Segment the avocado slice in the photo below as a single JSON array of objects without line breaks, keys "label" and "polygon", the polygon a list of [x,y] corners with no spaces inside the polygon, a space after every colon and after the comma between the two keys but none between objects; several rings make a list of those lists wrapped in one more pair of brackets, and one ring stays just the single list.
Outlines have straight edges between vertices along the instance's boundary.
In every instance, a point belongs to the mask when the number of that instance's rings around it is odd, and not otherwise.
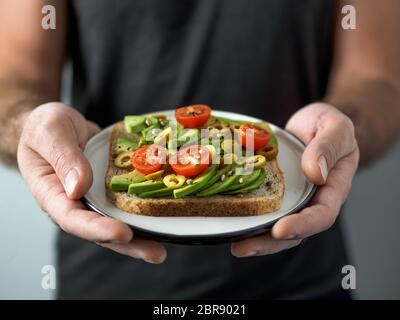
[{"label": "avocado slice", "polygon": [[159,119],[158,119],[154,117],[146,117],[145,120],[145,125],[149,127],[154,126],[160,125],[159,124]]},{"label": "avocado slice", "polygon": [[188,195],[192,194],[196,192],[205,186],[208,182],[215,174],[217,171],[218,166],[216,165],[211,165],[209,169],[198,176],[198,177],[193,180],[193,183],[180,188],[176,189],[173,190],[174,198],[181,198]]},{"label": "avocado slice", "polygon": [[208,181],[202,188],[198,190],[200,192],[206,189],[207,189],[219,180],[223,174],[227,174],[230,170],[234,170],[234,168],[232,165],[228,165],[218,170]]},{"label": "avocado slice", "polygon": [[276,136],[273,134],[272,133],[269,141],[270,146],[271,145],[278,145],[278,141]]},{"label": "avocado slice", "polygon": [[115,151],[118,153],[126,151],[131,151],[137,148],[138,147],[138,143],[134,141],[124,138],[118,138],[117,141],[117,143],[115,147]]},{"label": "avocado slice", "polygon": [[155,198],[171,196],[173,193],[173,189],[167,188],[161,188],[163,189],[159,189],[145,192],[139,194],[140,197],[145,198]]},{"label": "avocado slice", "polygon": [[129,187],[130,184],[140,182],[145,180],[145,175],[141,173],[136,170],[133,171],[125,174],[117,175],[112,177],[110,183],[110,189],[115,192],[123,191],[127,191]]},{"label": "avocado slice", "polygon": [[254,190],[260,187],[265,182],[266,174],[265,170],[262,170],[257,179],[251,184],[242,188],[237,189],[232,191],[226,192],[222,193],[224,194],[231,195],[242,193],[246,193]]},{"label": "avocado slice", "polygon": [[137,133],[141,131],[146,128],[146,126],[145,122],[146,118],[144,116],[128,115],[130,116],[125,116],[124,120],[124,124],[127,132],[132,133]]},{"label": "avocado slice", "polygon": [[165,188],[165,184],[161,181],[154,181],[151,180],[147,181],[130,184],[128,190],[128,194],[138,194],[151,191],[160,189]]},{"label": "avocado slice", "polygon": [[146,128],[141,131],[142,135],[142,139],[140,140],[147,142],[153,142],[155,137],[156,137],[156,134],[151,133],[150,137],[149,134],[149,132],[154,129],[158,129],[160,128],[158,124],[154,124]]},{"label": "avocado slice", "polygon": [[206,196],[211,196],[222,192],[228,188],[230,186],[236,183],[241,176],[233,174],[233,175],[226,177],[224,181],[219,181],[214,184],[208,188],[195,195],[197,196],[203,197]]},{"label": "avocado slice", "polygon": [[238,179],[238,183],[229,187],[226,189],[225,189],[224,193],[227,192],[236,190],[244,188],[252,184],[259,176],[261,172],[261,169],[257,169],[250,174],[248,175],[242,175],[241,177],[243,181],[240,184],[240,178]]},{"label": "avocado slice", "polygon": [[200,135],[200,131],[197,129],[186,129],[186,131],[178,137],[178,141],[177,143],[178,147],[179,147],[189,142],[197,144],[199,140]]}]

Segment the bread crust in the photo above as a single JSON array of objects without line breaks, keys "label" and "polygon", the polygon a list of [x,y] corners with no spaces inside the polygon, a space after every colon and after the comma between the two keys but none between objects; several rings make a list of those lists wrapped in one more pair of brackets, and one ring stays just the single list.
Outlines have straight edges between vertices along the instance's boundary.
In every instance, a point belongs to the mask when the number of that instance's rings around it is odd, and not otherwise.
[{"label": "bread crust", "polygon": [[118,208],[129,213],[150,216],[250,216],[259,215],[272,212],[279,210],[284,194],[284,178],[277,161],[278,160],[268,161],[265,168],[267,173],[267,182],[263,187],[248,193],[241,195],[219,195],[208,197],[199,197],[191,196],[179,199],[167,198],[144,199],[134,195],[130,195],[125,192],[113,192],[108,188],[112,176],[128,172],[114,166],[112,154],[118,137],[123,136],[129,138],[133,138],[130,134],[125,131],[122,122],[118,122],[113,128],[110,140],[109,159],[108,167],[105,178],[106,190],[106,194],[109,200]]}]

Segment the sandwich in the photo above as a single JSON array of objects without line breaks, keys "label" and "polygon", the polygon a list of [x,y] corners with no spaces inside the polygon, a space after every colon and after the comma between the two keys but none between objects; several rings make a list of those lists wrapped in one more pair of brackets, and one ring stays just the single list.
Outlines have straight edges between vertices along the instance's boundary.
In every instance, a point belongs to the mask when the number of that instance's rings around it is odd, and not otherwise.
[{"label": "sandwich", "polygon": [[175,109],[175,119],[168,119],[165,114],[145,115],[127,115],[124,119],[113,126],[110,141],[108,166],[105,177],[106,195],[115,206],[124,211],[133,214],[152,216],[249,216],[265,214],[279,210],[284,195],[285,183],[277,159],[279,148],[277,139],[267,122],[263,121],[258,122],[240,121],[213,115],[210,107],[206,105],[192,105]]}]

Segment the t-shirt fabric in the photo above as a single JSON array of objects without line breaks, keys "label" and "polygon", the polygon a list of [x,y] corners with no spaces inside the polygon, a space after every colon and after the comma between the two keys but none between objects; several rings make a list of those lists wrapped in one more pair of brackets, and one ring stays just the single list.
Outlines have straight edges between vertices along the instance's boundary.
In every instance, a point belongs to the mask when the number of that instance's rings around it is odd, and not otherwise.
[{"label": "t-shirt fabric", "polygon": [[[138,114],[196,103],[205,103],[216,109],[242,113],[262,118],[282,126],[296,110],[309,103],[323,98],[331,66],[331,35],[335,1],[331,0],[250,0],[194,0],[188,1],[168,0],[76,0],[71,2],[69,10],[69,46],[73,69],[73,84],[72,103],[90,119],[104,126],[120,120],[127,114]],[[162,265],[153,265],[118,254],[61,232],[58,238],[58,298],[120,298],[125,299],[174,298],[241,298],[245,299],[282,298],[313,298],[326,295],[340,288],[342,267],[347,261],[339,225],[335,224],[332,228],[309,239],[300,246],[270,256],[243,258],[232,257],[228,244],[200,246],[167,244],[168,258]]]}]

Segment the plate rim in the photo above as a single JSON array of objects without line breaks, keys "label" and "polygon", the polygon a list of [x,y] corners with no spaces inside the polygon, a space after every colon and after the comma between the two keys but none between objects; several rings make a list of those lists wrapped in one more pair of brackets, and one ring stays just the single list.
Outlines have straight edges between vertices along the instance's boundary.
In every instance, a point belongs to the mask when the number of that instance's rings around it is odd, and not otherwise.
[{"label": "plate rim", "polygon": [[[241,230],[228,232],[197,235],[180,235],[162,232],[154,231],[139,227],[127,224],[134,232],[135,235],[145,238],[167,243],[195,245],[215,244],[231,242],[258,235],[270,230],[273,225],[282,218],[295,213],[303,209],[312,198],[317,190],[318,186],[310,182],[311,188],[307,196],[292,209],[284,215],[262,224]],[[94,203],[87,199],[85,194],[80,200],[88,209],[106,217],[114,218],[102,210],[97,207]],[[292,137],[304,147],[307,147],[299,138],[292,133],[274,124],[273,125]],[[259,120],[262,120],[252,116],[221,110],[212,110],[214,111],[234,114],[240,116],[244,116]],[[150,114],[166,112],[172,110],[162,110],[149,113]],[[112,124],[102,130],[107,130]],[[97,134],[91,138],[92,140]]]}]

